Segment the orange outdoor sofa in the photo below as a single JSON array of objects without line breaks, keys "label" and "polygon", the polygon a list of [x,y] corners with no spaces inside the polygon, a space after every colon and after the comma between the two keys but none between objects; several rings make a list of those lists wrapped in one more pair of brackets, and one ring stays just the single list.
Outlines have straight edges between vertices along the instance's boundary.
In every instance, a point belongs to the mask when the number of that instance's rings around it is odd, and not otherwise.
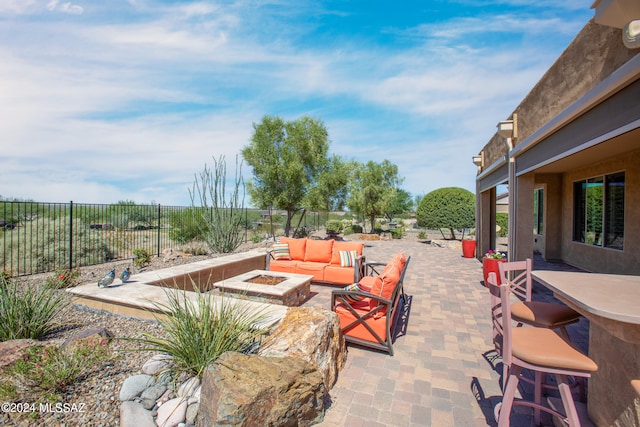
[{"label": "orange outdoor sofa", "polygon": [[404,293],[403,286],[404,276],[410,260],[402,252],[393,256],[382,272],[377,276],[365,276],[359,282],[340,290],[332,291],[331,309],[338,314],[340,321],[340,328],[347,342],[385,351],[393,356],[393,334],[395,327],[394,321],[397,317],[397,311],[400,299],[403,299],[403,304],[407,304],[407,298]]},{"label": "orange outdoor sofa", "polygon": [[364,258],[363,254],[364,242],[346,242],[330,240],[300,239],[281,237],[279,243],[275,243],[267,255],[267,270],[279,272],[302,274],[314,276],[312,281],[330,284],[344,285],[356,283],[362,274]]}]

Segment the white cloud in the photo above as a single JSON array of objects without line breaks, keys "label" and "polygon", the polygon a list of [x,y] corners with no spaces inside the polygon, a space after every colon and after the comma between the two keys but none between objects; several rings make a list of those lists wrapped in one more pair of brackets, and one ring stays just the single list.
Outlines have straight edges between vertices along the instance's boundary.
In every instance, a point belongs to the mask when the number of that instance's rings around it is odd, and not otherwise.
[{"label": "white cloud", "polygon": [[22,14],[31,13],[38,2],[35,0],[0,0],[0,13],[13,14]]},{"label": "white cloud", "polygon": [[59,5],[59,0],[51,0],[46,6],[49,11],[59,11],[65,13],[78,15],[83,13],[84,10],[83,7],[76,5],[72,5],[69,1]]}]

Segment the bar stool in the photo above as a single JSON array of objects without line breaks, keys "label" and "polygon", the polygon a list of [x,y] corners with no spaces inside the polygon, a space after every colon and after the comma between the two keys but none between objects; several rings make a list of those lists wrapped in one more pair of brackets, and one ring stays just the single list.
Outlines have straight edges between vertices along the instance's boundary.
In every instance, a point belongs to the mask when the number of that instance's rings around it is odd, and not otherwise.
[{"label": "bar stool", "polygon": [[508,283],[512,292],[520,301],[511,305],[511,314],[514,321],[518,322],[518,327],[524,324],[551,329],[558,329],[561,335],[569,341],[569,336],[566,329],[567,325],[578,322],[582,316],[579,313],[572,309],[563,305],[539,301],[532,301],[532,278],[531,276],[532,264],[531,258],[524,261],[507,262],[499,263],[499,271],[502,283]]},{"label": "bar stool", "polygon": [[[539,425],[539,411],[544,411],[562,419],[571,427],[581,426],[579,420],[568,377],[589,378],[598,367],[596,363],[571,345],[557,333],[551,329],[539,327],[512,328],[511,291],[508,282],[498,286],[495,273],[490,273],[488,279],[491,302],[491,312],[494,337],[494,342],[499,349],[508,375],[502,401],[495,407],[494,412],[499,427],[509,427],[511,411],[514,404],[534,408],[534,422]],[[533,402],[515,398],[515,394],[523,369],[534,371],[538,380],[544,374],[555,374],[563,405],[566,415],[542,404],[540,388],[536,386]]]}]

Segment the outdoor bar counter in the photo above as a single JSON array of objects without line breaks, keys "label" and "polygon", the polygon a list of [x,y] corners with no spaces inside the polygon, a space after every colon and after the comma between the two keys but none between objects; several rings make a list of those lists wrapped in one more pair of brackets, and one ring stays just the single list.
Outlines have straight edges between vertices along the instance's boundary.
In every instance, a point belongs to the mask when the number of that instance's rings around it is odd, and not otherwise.
[{"label": "outdoor bar counter", "polygon": [[552,290],[557,298],[590,320],[589,347],[589,356],[598,364],[598,371],[593,373],[588,383],[588,411],[590,419],[599,426],[640,426],[640,400],[631,384],[631,380],[640,379],[640,276],[603,274],[582,272],[537,270],[532,272],[533,278],[541,284]]}]

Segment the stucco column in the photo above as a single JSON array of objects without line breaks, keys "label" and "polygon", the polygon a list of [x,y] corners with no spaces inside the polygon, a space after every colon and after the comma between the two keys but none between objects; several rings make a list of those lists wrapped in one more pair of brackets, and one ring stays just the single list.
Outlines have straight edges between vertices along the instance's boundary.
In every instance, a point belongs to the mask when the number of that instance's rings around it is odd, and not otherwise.
[{"label": "stucco column", "polygon": [[481,260],[483,256],[489,249],[495,249],[496,241],[496,191],[495,187],[480,193],[476,193],[480,195],[477,201],[478,211],[476,237],[476,257]]},{"label": "stucco column", "polygon": [[[516,191],[516,199],[513,204],[510,198],[510,213],[514,212],[513,224],[515,233],[512,235],[517,236],[514,241],[509,240],[509,261],[524,260],[527,258],[532,258],[534,245],[533,238],[533,227],[534,223],[533,214],[533,194],[535,181],[533,172],[515,177]],[[511,184],[510,186],[510,196],[511,198]],[[512,234],[509,230],[511,238]]]}]

